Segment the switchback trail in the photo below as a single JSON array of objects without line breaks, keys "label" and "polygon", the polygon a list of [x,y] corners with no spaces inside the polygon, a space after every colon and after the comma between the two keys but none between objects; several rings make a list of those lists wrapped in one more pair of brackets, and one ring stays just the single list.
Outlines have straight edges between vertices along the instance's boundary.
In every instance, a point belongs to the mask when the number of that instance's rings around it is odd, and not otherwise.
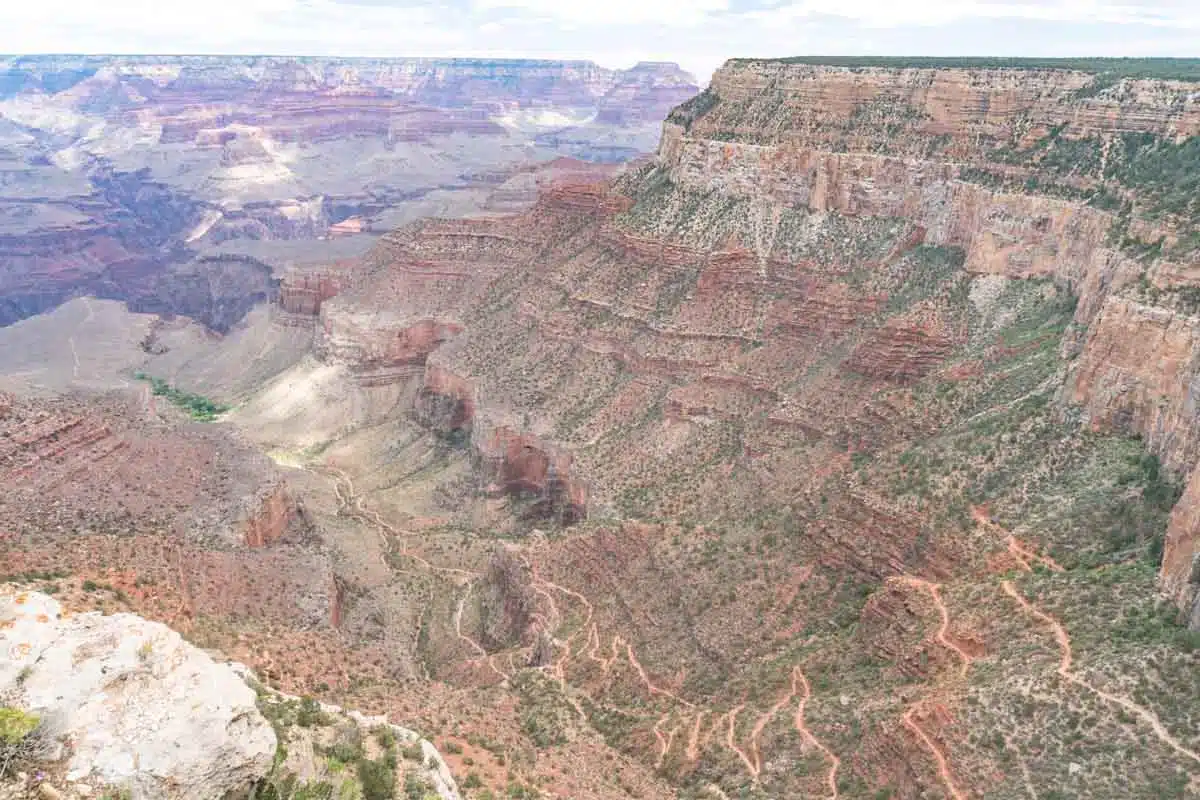
[{"label": "switchback trail", "polygon": [[1153,712],[1125,698],[1107,692],[1092,685],[1072,671],[1073,653],[1070,636],[1060,622],[1031,603],[1017,590],[1011,581],[1005,580],[1002,584],[1003,589],[1023,610],[1050,627],[1061,653],[1057,673],[1068,682],[1085,689],[1106,701],[1116,705],[1137,716],[1149,725],[1159,740],[1184,757],[1200,764],[1200,755],[1186,747],[1170,733]]},{"label": "switchback trail", "polygon": [[903,724],[919,737],[933,755],[939,776],[944,783],[953,800],[966,800],[966,796],[955,784],[946,756],[939,744],[922,729],[915,719],[915,714],[920,704],[918,703],[909,708],[903,718]]},{"label": "switchback trail", "polygon": [[665,736],[662,731],[662,725],[669,720],[671,715],[668,713],[660,717],[653,727],[653,732],[658,743],[659,749],[655,767],[656,769],[660,769],[663,765],[664,761],[672,746],[679,729],[678,725],[674,726]]},{"label": "switchback trail", "polygon": [[481,660],[494,672],[501,678],[502,682],[506,682],[512,677],[499,669],[495,664],[492,657],[482,645],[462,631],[461,620],[465,605],[473,592],[474,582],[468,582],[467,590],[458,602],[454,618],[455,632],[459,639],[465,642],[478,654],[478,658],[467,663],[477,662]]},{"label": "switchback trail", "polygon": [[390,567],[386,559],[391,550],[389,535],[398,538],[405,544],[400,555],[417,563],[428,571],[450,575],[461,581],[470,581],[479,577],[479,573],[456,568],[437,566],[420,556],[407,551],[407,538],[415,534],[398,530],[383,520],[378,513],[363,506],[362,496],[357,493],[352,478],[343,470],[330,464],[325,464],[318,467],[303,467],[310,471],[328,475],[334,479],[335,495],[346,515],[366,523],[374,527],[379,535],[381,544],[380,558],[384,565]]},{"label": "switchback trail", "polygon": [[957,654],[961,661],[959,673],[959,678],[965,678],[974,657],[966,651],[949,637],[950,618],[948,610],[940,594],[940,586],[929,581],[911,576],[902,576],[894,579],[898,582],[925,590],[930,594],[939,613],[941,622],[935,638],[941,645]]},{"label": "switchback trail", "polygon": [[822,752],[831,764],[827,779],[831,800],[839,800],[839,791],[837,785],[837,774],[841,763],[840,758],[825,746],[808,728],[805,719],[806,706],[811,697],[811,687],[802,669],[798,665],[793,672],[793,694],[799,694],[799,699],[793,722],[794,728],[803,739]]},{"label": "switchback trail", "polygon": [[729,711],[726,715],[728,725],[726,739],[726,744],[729,749],[738,756],[756,783],[759,772],[753,759],[739,747],[736,741],[735,730],[736,718],[745,707],[745,704],[740,704]]},{"label": "switchback trail", "polygon": [[[710,708],[699,706],[656,684],[638,659],[632,645],[620,634],[614,634],[606,649],[595,620],[595,610],[591,601],[583,594],[540,577],[532,564],[522,556],[533,578],[533,586],[540,596],[546,597],[549,605],[547,616],[562,621],[565,616],[549,593],[555,592],[575,599],[584,609],[584,620],[566,640],[555,639],[555,644],[562,648],[562,654],[552,669],[561,683],[566,683],[567,668],[572,659],[581,654],[597,664],[606,675],[623,659],[627,662],[649,694],[669,699],[694,715],[686,741],[684,756],[691,764],[699,760],[701,749],[723,724],[726,728],[723,743],[738,759],[756,782],[761,773],[763,760],[760,748],[761,735],[771,720],[803,691],[793,722],[798,734],[826,757],[832,765],[827,780],[832,800],[838,799],[837,778],[841,760],[813,735],[804,722],[804,709],[812,691],[801,669],[797,666],[792,672],[790,686],[775,704],[757,717],[751,731],[747,748],[743,749],[736,740],[736,721],[746,704],[740,704],[715,719],[708,735],[702,736],[703,720],[714,713]],[[657,718],[652,728],[657,743],[656,768],[661,767],[679,735],[680,724],[668,730],[663,729],[672,716],[669,712]],[[585,630],[587,639],[583,649],[576,650],[574,643]],[[943,634],[950,623],[943,607]],[[934,588],[935,603],[942,600]],[[969,655],[959,651],[968,660]]]},{"label": "switchback trail", "polygon": [[[584,610],[584,622],[565,640],[553,640],[564,651],[553,667],[554,674],[562,683],[566,682],[568,664],[578,655],[583,655],[599,665],[604,674],[609,674],[619,661],[625,660],[650,695],[668,699],[696,715],[685,748],[685,757],[693,763],[699,759],[702,718],[713,713],[711,709],[703,708],[654,682],[638,658],[632,644],[620,634],[614,634],[604,655],[603,639],[594,620],[595,612],[592,602],[581,593],[541,578],[532,564],[525,560],[533,578],[533,585],[540,595],[551,591],[566,595],[578,601]],[[749,750],[743,750],[736,742],[735,727],[737,715],[745,708],[743,703],[716,720],[713,731],[724,721],[728,726],[724,743],[738,758],[755,781],[762,770],[758,739],[769,721],[796,696],[794,681],[792,690],[765,713],[758,717],[751,733]],[[679,724],[665,733],[663,726],[669,721],[671,713],[658,717],[652,728],[657,744],[656,768],[662,766],[679,733]],[[584,630],[588,634],[584,649],[577,653],[573,643]],[[565,618],[551,597],[548,617]]]},{"label": "switchback trail", "polygon": [[[949,637],[950,619],[948,609],[940,594],[940,586],[924,579],[905,575],[893,579],[897,582],[921,589],[929,593],[940,615],[940,625],[935,637],[939,644],[957,654],[961,659],[958,679],[966,679],[973,657]],[[923,702],[919,700],[908,708],[902,719],[903,724],[919,738],[933,756],[938,773],[953,800],[965,800],[966,796],[958,787],[955,782],[945,753],[937,742],[923,730],[914,717]]]},{"label": "switchback trail", "polygon": [[1015,535],[992,520],[986,510],[979,506],[972,506],[970,512],[973,519],[979,524],[1003,536],[1009,553],[1025,571],[1032,571],[1032,563],[1039,563],[1054,572],[1063,572],[1064,568],[1051,557],[1040,553],[1019,540]]}]

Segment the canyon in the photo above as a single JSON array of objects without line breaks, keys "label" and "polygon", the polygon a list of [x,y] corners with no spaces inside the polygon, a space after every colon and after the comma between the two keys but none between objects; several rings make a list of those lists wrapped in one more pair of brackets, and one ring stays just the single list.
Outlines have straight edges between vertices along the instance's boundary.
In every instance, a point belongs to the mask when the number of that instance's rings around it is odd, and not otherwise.
[{"label": "canyon", "polygon": [[[0,324],[11,323],[81,295],[120,299],[137,311],[185,315],[225,332],[255,304],[273,296],[276,272],[293,263],[324,262],[361,254],[382,233],[413,215],[477,211],[491,198],[499,209],[536,191],[530,167],[562,157],[609,164],[653,150],[662,116],[697,90],[692,78],[672,64],[643,63],[626,70],[608,70],[587,62],[426,59],[321,59],[262,57],[151,57],[30,56],[0,58],[0,246]],[[511,178],[507,193],[493,191]]]},{"label": "canyon", "polygon": [[[276,689],[387,716],[436,744],[465,797],[669,798],[1190,797],[1200,791],[1200,430],[1192,389],[1200,374],[1200,205],[1200,93],[1193,68],[1150,61],[729,60],[702,92],[663,64],[615,73],[584,65],[129,59],[12,66],[21,80],[4,119],[83,113],[103,87],[107,124],[155,131],[157,146],[261,165],[299,140],[344,142],[350,128],[405,144],[469,139],[476,175],[416,200],[337,189],[304,211],[292,189],[239,207],[198,193],[175,205],[181,175],[112,173],[111,196],[145,200],[147,239],[104,238],[98,210],[75,239],[44,238],[43,212],[8,215],[14,257],[3,260],[14,309],[0,333],[0,463],[9,493],[0,503],[0,572],[28,589],[55,588],[65,608],[134,611],[246,665]],[[590,119],[534,136],[538,122],[584,106]],[[477,144],[522,133],[537,155]],[[150,259],[154,251],[188,247],[188,258]]]}]

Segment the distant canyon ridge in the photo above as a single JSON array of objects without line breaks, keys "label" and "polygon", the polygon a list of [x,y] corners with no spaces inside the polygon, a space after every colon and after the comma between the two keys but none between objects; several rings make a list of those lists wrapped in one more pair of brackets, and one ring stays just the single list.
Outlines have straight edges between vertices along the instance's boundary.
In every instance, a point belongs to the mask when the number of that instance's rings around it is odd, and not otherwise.
[{"label": "distant canyon ridge", "polygon": [[[603,166],[653,152],[666,113],[698,90],[692,77],[673,64],[645,63],[620,71],[581,61],[241,57],[37,56],[0,58],[0,326],[45,311],[78,294],[128,301],[133,310],[192,316],[216,331],[225,331],[271,293],[274,273],[289,263],[323,262],[360,255],[381,234],[416,216],[518,208],[536,195],[534,167],[563,157]],[[507,180],[511,191],[493,192]]]}]

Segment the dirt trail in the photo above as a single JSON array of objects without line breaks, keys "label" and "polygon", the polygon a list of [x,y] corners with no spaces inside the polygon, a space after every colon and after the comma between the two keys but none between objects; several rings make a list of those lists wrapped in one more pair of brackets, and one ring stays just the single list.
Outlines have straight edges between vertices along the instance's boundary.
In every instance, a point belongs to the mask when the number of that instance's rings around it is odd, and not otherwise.
[{"label": "dirt trail", "polygon": [[[940,616],[940,623],[935,639],[939,644],[957,654],[961,660],[957,678],[965,681],[974,657],[951,639],[949,634],[950,620],[948,609],[940,594],[940,586],[924,579],[905,575],[891,580],[926,591],[932,598]],[[956,785],[945,753],[935,740],[924,731],[914,717],[924,701],[917,701],[908,708],[902,719],[904,726],[914,733],[930,751],[934,759],[939,776],[945,785],[953,800],[965,800],[966,796]]]},{"label": "dirt trail", "polygon": [[361,499],[356,492],[352,479],[346,472],[337,467],[327,464],[320,468],[314,468],[310,470],[333,478],[335,497],[339,505],[338,513],[367,522],[374,527],[379,539],[380,547],[378,555],[380,563],[386,568],[390,568],[387,558],[391,545],[387,536],[390,526],[384,526],[368,518],[361,506]]},{"label": "dirt trail", "polygon": [[[537,585],[577,599],[585,610],[585,618],[582,625],[565,641],[557,641],[564,651],[554,668],[557,675],[565,683],[567,663],[577,654],[572,645],[580,633],[587,631],[586,657],[599,665],[603,673],[608,674],[623,657],[650,695],[663,697],[696,714],[685,748],[685,757],[691,762],[697,762],[702,745],[701,728],[704,717],[713,713],[710,708],[702,708],[654,682],[638,658],[632,644],[620,634],[614,634],[609,643],[607,657],[602,655],[603,641],[594,618],[594,606],[588,598],[580,593],[538,577],[533,567],[526,560]],[[791,690],[773,707],[757,719],[751,734],[749,751],[743,750],[736,742],[735,723],[745,704],[739,705],[718,719],[713,728],[714,733],[723,719],[727,725],[725,743],[756,780],[761,770],[761,755],[758,748],[759,737],[769,722],[795,695],[795,682]],[[651,729],[657,741],[656,769],[663,764],[679,732],[680,725],[665,733],[663,727],[670,718],[670,712],[658,718]],[[562,619],[563,615],[554,605],[551,613]]]},{"label": "dirt trail", "polygon": [[959,678],[965,678],[974,657],[949,637],[950,618],[948,610],[940,594],[940,586],[929,581],[911,576],[902,576],[894,579],[897,582],[923,589],[929,593],[933,600],[941,618],[941,622],[935,638],[941,645],[957,654],[961,661],[959,673]]},{"label": "dirt trail", "polygon": [[[403,539],[411,534],[398,530],[382,519],[378,513],[364,507],[361,495],[356,491],[353,480],[347,472],[331,464],[325,464],[318,467],[303,467],[310,471],[332,477],[334,481],[334,493],[339,505],[339,512],[374,527],[380,539],[379,559],[382,565],[391,572],[392,567],[388,559],[391,549],[391,535]],[[467,663],[484,662],[504,683],[512,677],[496,665],[493,654],[489,654],[478,642],[462,631],[461,620],[465,605],[473,590],[475,581],[480,577],[479,573],[455,568],[437,566],[420,556],[407,552],[406,546],[402,556],[414,561],[428,571],[453,576],[460,586],[465,582],[468,590],[459,600],[454,617],[454,626],[457,637],[468,644],[478,656]]]},{"label": "dirt trail", "polygon": [[703,718],[710,712],[706,709],[702,709],[696,713],[694,723],[689,734],[688,742],[685,751],[685,756],[689,761],[694,763],[698,760],[699,756],[700,737]]},{"label": "dirt trail", "polygon": [[[666,698],[695,715],[687,739],[684,756],[691,762],[696,762],[708,737],[701,736],[704,718],[714,712],[708,708],[702,708],[654,682],[638,658],[632,644],[619,633],[613,635],[606,649],[596,621],[594,604],[583,594],[540,577],[534,565],[522,554],[521,559],[530,571],[534,591],[547,602],[547,633],[553,633],[549,620],[557,627],[567,619],[552,593],[564,595],[577,601],[584,610],[584,620],[565,640],[556,638],[553,643],[563,651],[551,668],[553,675],[565,685],[568,664],[577,656],[583,655],[600,666],[602,672],[608,675],[620,660],[625,660],[650,695]],[[736,741],[736,719],[746,706],[741,704],[720,717],[710,731],[710,736],[725,722],[726,728],[724,744],[736,755],[755,781],[762,771],[761,734],[772,719],[798,695],[801,684],[809,693],[807,681],[797,667],[793,673],[789,690],[769,709],[758,716],[751,730],[747,749],[742,749]],[[681,725],[677,724],[669,730],[664,729],[673,714],[669,712],[657,718],[651,729],[657,744],[655,767],[660,769],[680,733]],[[840,760],[811,735],[803,725],[803,700],[798,717],[798,730],[804,738],[823,752],[833,765],[829,779],[833,798],[837,797],[836,776]],[[587,632],[585,649],[577,651],[574,645],[579,636]],[[461,632],[460,619],[465,597],[460,603],[455,628]]]},{"label": "dirt trail", "polygon": [[903,724],[919,737],[930,751],[934,758],[939,776],[945,785],[953,800],[966,800],[967,795],[960,790],[955,783],[945,754],[939,744],[921,728],[915,719],[915,714],[919,707],[919,703],[909,708],[903,718]]},{"label": "dirt trail", "polygon": [[1119,706],[1125,710],[1139,717],[1150,726],[1159,740],[1181,755],[1200,764],[1200,755],[1186,747],[1170,733],[1153,712],[1125,698],[1107,692],[1092,685],[1072,671],[1073,655],[1071,640],[1068,633],[1059,621],[1030,603],[1015,587],[1011,581],[1002,581],[1002,589],[1028,613],[1040,621],[1050,626],[1061,653],[1060,662],[1056,672],[1065,680],[1089,691],[1106,701]]},{"label": "dirt trail", "polygon": [[521,554],[521,560],[530,571],[535,592],[546,598],[550,606],[550,616],[553,622],[545,625],[546,632],[553,635],[555,629],[565,621],[565,617],[554,598],[552,592],[558,592],[578,601],[585,608],[585,617],[581,625],[564,640],[553,638],[554,645],[563,651],[551,668],[553,676],[563,685],[566,681],[566,665],[574,655],[573,646],[578,635],[589,629],[595,611],[589,599],[578,592],[541,578],[538,574],[536,568],[525,556]]},{"label": "dirt trail", "polygon": [[726,739],[726,746],[738,756],[756,782],[759,772],[757,766],[751,757],[739,747],[736,741],[735,726],[737,717],[744,708],[746,704],[741,704],[730,710],[726,715],[728,723]]},{"label": "dirt trail", "polygon": [[478,658],[472,659],[470,663],[475,663],[482,661],[505,682],[509,680],[511,676],[496,666],[492,657],[480,643],[462,631],[461,620],[465,605],[473,591],[474,583],[470,581],[467,585],[467,590],[459,600],[454,617],[454,625],[456,634],[459,639],[465,642],[478,654]]},{"label": "dirt trail", "polygon": [[73,358],[73,377],[75,380],[79,380],[79,372],[81,364],[74,337],[68,337],[68,342]]},{"label": "dirt trail", "polygon": [[656,761],[655,768],[660,769],[663,765],[672,747],[679,728],[678,724],[665,734],[662,731],[662,725],[670,719],[671,714],[667,713],[660,717],[656,722],[653,728],[653,732],[657,740],[659,746],[659,750]]},{"label": "dirt trail", "polygon": [[303,467],[310,471],[333,477],[335,494],[343,511],[349,516],[374,526],[380,538],[381,548],[380,557],[382,564],[390,569],[387,557],[391,550],[390,535],[398,538],[405,544],[400,555],[415,562],[428,571],[454,576],[456,579],[470,581],[479,577],[479,573],[456,568],[437,566],[422,557],[407,551],[407,539],[416,534],[398,530],[382,519],[378,512],[364,507],[362,497],[356,490],[352,478],[343,470],[331,464],[325,464],[318,467]]},{"label": "dirt trail", "polygon": [[786,705],[790,704],[797,691],[797,685],[795,679],[795,669],[793,673],[789,689],[786,694],[782,697],[770,708],[757,718],[751,730],[749,747],[754,764],[753,776],[757,777],[762,771],[762,758],[759,744],[762,732],[769,723]]},{"label": "dirt trail", "polygon": [[793,721],[794,726],[797,732],[803,739],[822,752],[832,765],[827,777],[831,800],[838,800],[837,775],[841,762],[839,758],[821,742],[816,737],[807,726],[805,720],[805,712],[807,703],[811,698],[811,687],[801,668],[797,666],[793,671],[793,695],[799,695],[799,700]]},{"label": "dirt trail", "polygon": [[1033,548],[1021,541],[1012,533],[991,519],[985,508],[978,506],[972,506],[970,512],[972,517],[976,523],[994,531],[1003,536],[1009,553],[1025,571],[1032,571],[1032,563],[1040,563],[1054,572],[1065,572],[1064,568],[1051,557],[1038,552]]},{"label": "dirt trail", "polygon": [[625,649],[628,661],[638,675],[641,681],[652,695],[662,695],[689,709],[695,709],[694,704],[680,697],[672,691],[662,688],[653,683],[636,657],[632,645],[625,641]]}]

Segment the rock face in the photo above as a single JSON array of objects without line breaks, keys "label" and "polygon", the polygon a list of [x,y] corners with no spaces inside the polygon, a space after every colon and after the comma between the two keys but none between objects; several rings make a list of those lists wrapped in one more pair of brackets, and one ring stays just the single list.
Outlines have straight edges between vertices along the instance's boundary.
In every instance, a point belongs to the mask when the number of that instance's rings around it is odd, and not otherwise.
[{"label": "rock face", "polygon": [[[572,403],[645,403],[647,395],[665,391],[665,414],[678,422],[732,421],[760,412],[774,423],[827,436],[885,442],[874,422],[852,432],[830,424],[819,390],[787,390],[767,367],[814,368],[836,340],[843,372],[891,386],[910,385],[939,372],[973,338],[973,323],[950,309],[920,301],[892,314],[903,290],[884,275],[960,269],[985,281],[1049,281],[1075,296],[1073,327],[1061,346],[1072,360],[1060,397],[1098,430],[1138,433],[1168,468],[1186,476],[1197,463],[1200,438],[1192,385],[1200,376],[1200,352],[1196,347],[1196,216],[1185,189],[1200,120],[1194,83],[1182,80],[1103,79],[1081,70],[848,67],[733,60],[717,73],[710,88],[670,114],[655,163],[609,185],[564,182],[544,191],[536,209],[517,219],[420,224],[388,236],[369,259],[375,269],[363,288],[339,301],[344,309],[370,307],[369,296],[399,298],[387,311],[411,320],[426,312],[463,329],[429,352],[420,413],[436,408],[464,430],[468,413],[477,450],[500,463],[501,480],[549,494],[547,474],[576,502],[617,476],[576,449],[614,423],[597,419],[564,440],[562,430],[577,421],[567,408],[533,399],[564,376],[548,366],[573,345],[572,368],[609,386],[604,396],[586,391]],[[1186,496],[1167,537],[1162,583],[1194,619],[1195,537]],[[864,423],[882,412],[867,404],[857,412]],[[539,362],[514,360],[513,352],[538,353]],[[522,342],[501,353],[493,342]]]},{"label": "rock face", "polygon": [[254,691],[230,668],[216,663],[164,626],[127,613],[108,616],[94,613],[64,616],[56,599],[37,593],[16,593],[9,587],[0,592],[0,645],[9,655],[0,666],[0,688],[8,702],[40,716],[50,736],[64,743],[61,756],[66,762],[67,780],[128,789],[134,799],[206,800],[243,795],[270,769],[276,746],[275,733],[256,708]]},{"label": "rock face", "polygon": [[0,326],[37,314],[78,293],[130,301],[137,309],[190,315],[222,333],[242,318],[250,305],[272,296],[271,265],[284,268],[294,252],[264,243],[301,239],[314,242],[307,258],[361,253],[396,213],[430,195],[482,187],[523,167],[568,155],[615,163],[653,150],[662,116],[696,90],[693,79],[672,64],[642,64],[630,70],[607,70],[587,62],[407,59],[380,60],[216,57],[51,57],[0,58],[0,74],[11,75],[0,95],[0,298]]}]

